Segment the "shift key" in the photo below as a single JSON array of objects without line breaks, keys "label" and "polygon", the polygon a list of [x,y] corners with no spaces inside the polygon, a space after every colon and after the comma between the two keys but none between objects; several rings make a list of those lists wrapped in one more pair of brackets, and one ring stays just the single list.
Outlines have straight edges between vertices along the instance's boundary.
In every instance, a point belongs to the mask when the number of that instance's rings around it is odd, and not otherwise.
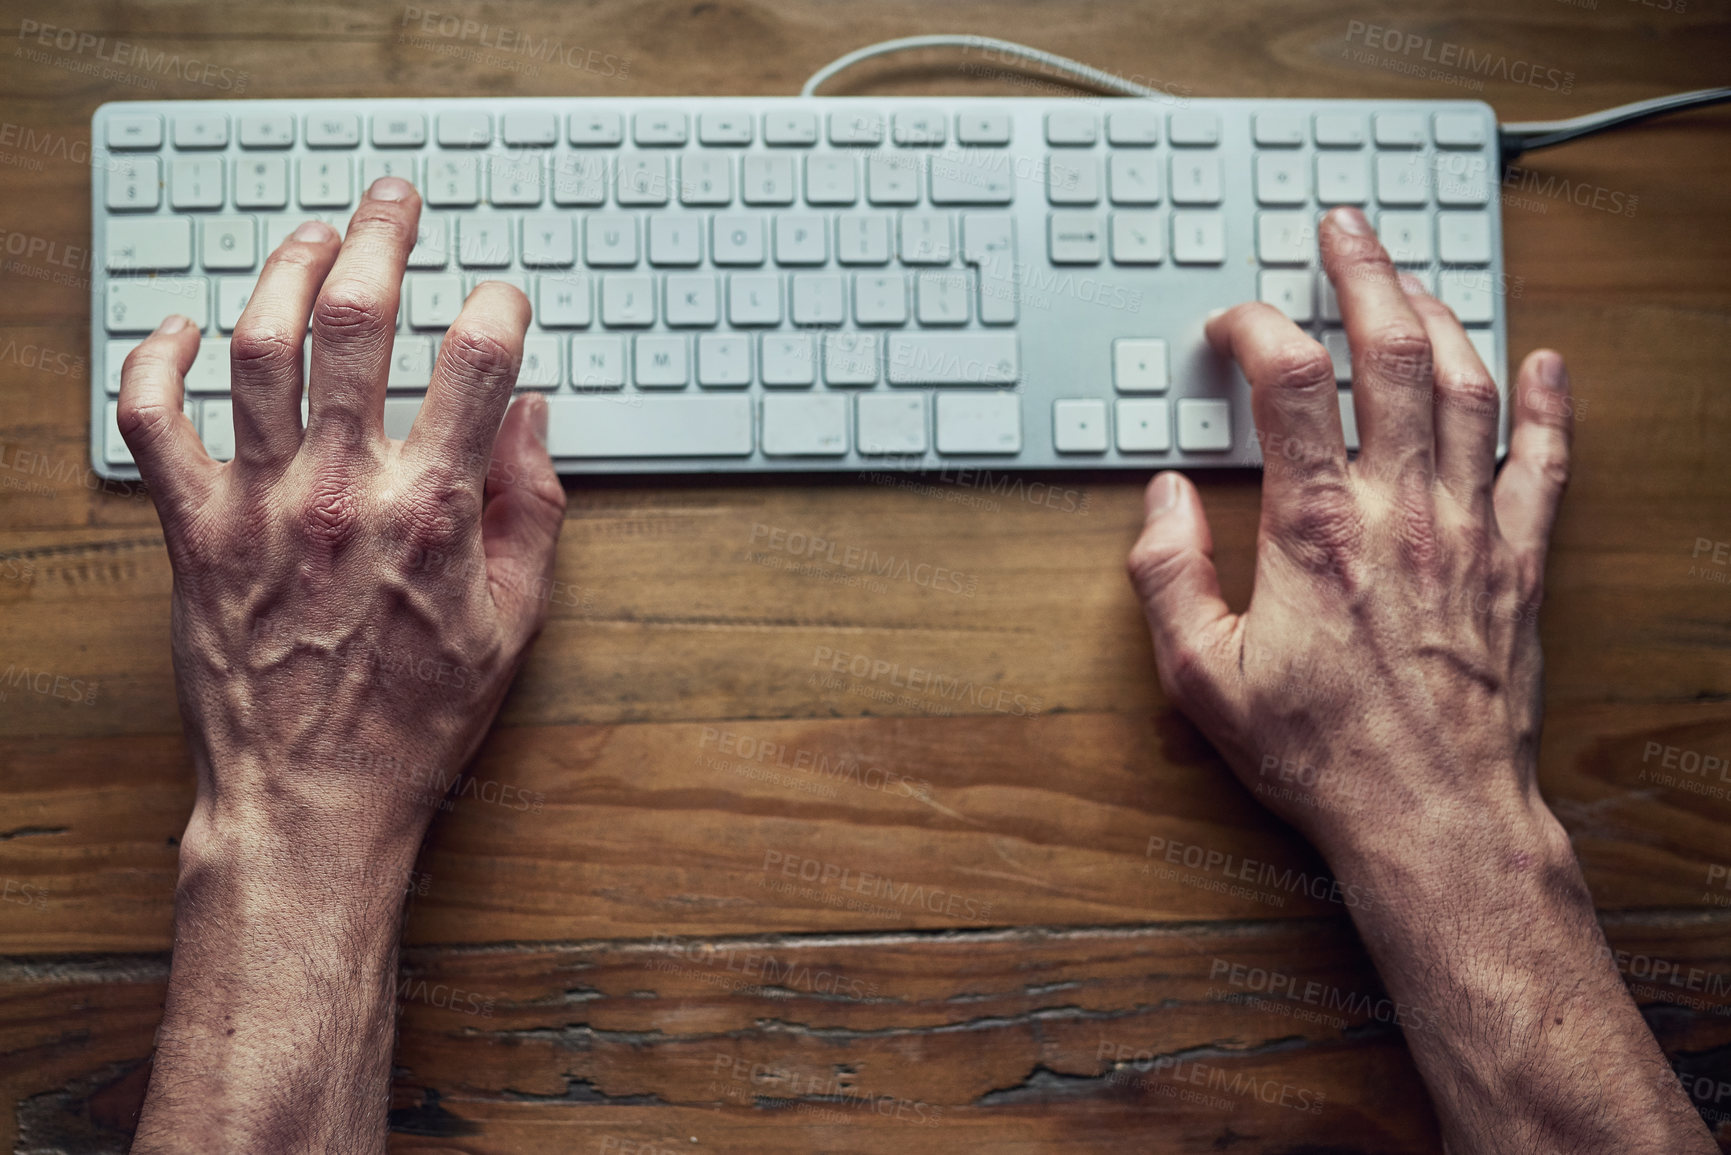
[{"label": "shift key", "polygon": [[105,322],[106,331],[111,334],[149,334],[171,313],[189,316],[201,330],[208,325],[208,281],[202,277],[163,277],[131,278],[111,278],[107,283]]}]

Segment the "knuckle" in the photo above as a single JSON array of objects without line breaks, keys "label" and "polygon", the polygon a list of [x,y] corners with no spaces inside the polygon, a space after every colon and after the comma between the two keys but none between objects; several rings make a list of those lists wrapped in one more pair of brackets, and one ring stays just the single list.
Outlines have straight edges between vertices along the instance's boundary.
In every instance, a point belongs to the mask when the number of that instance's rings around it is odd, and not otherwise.
[{"label": "knuckle", "polygon": [[316,332],[322,337],[340,340],[375,341],[391,330],[394,318],[389,315],[388,306],[379,293],[366,286],[353,282],[346,281],[327,286],[317,299],[313,312],[313,324]]},{"label": "knuckle", "polygon": [[268,374],[284,371],[294,367],[300,351],[300,344],[296,334],[287,327],[273,322],[255,320],[237,327],[232,336],[230,344],[231,367],[241,374],[252,371]]},{"label": "knuckle", "polygon": [[1416,323],[1403,318],[1386,323],[1369,334],[1367,344],[1369,358],[1377,372],[1384,378],[1400,382],[1430,382],[1433,376],[1432,348],[1428,337]]},{"label": "knuckle", "polygon": [[1437,374],[1437,387],[1446,399],[1446,404],[1459,411],[1479,415],[1496,416],[1500,406],[1500,394],[1494,381],[1484,369],[1473,367]]},{"label": "knuckle", "polygon": [[1278,391],[1311,391],[1325,387],[1332,392],[1335,387],[1333,364],[1326,350],[1317,342],[1306,339],[1285,344],[1272,358],[1268,367],[1268,384]]},{"label": "knuckle", "polygon": [[298,508],[297,527],[306,541],[334,551],[354,539],[360,531],[361,515],[359,499],[346,477],[332,470],[321,471]]},{"label": "knuckle", "polygon": [[1344,575],[1361,554],[1367,530],[1364,516],[1357,501],[1344,484],[1321,483],[1311,487],[1299,497],[1292,512],[1286,520],[1284,537],[1288,552],[1306,569],[1314,572]]},{"label": "knuckle", "polygon": [[117,404],[116,421],[123,438],[130,444],[148,444],[163,434],[179,411],[157,399],[142,399],[133,393],[123,393]]},{"label": "knuckle", "polygon": [[444,548],[467,537],[479,523],[482,509],[482,496],[474,480],[453,470],[436,467],[426,473],[419,484],[412,486],[395,512],[401,535],[413,553]]},{"label": "knuckle", "polygon": [[452,369],[466,384],[487,385],[514,378],[517,370],[517,357],[511,342],[484,328],[472,324],[449,331],[441,348],[442,355],[447,356]]},{"label": "knuckle", "polygon": [[351,251],[357,249],[368,250],[381,245],[388,251],[411,248],[414,237],[410,218],[408,202],[365,200],[352,216],[344,246]]}]

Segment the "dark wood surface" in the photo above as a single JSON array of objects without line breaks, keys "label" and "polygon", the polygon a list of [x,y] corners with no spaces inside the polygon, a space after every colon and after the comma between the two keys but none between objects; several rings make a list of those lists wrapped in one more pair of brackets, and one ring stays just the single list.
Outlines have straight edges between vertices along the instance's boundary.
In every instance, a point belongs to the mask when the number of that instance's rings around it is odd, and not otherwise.
[{"label": "dark wood surface", "polygon": [[[1121,561],[1139,522],[1139,481],[1075,476],[1061,507],[936,477],[918,491],[852,477],[815,484],[574,482],[557,575],[570,586],[459,798],[437,823],[413,879],[393,1136],[399,1151],[533,1152],[1085,1150],[1415,1152],[1440,1150],[1434,1121],[1396,1025],[1424,1011],[1389,1006],[1342,909],[1292,889],[1322,864],[1239,786],[1162,695]],[[829,58],[891,35],[971,30],[1013,37],[1193,95],[1485,97],[1505,120],[1554,117],[1725,80],[1731,28],[1725,4],[1490,2],[1377,4],[649,3],[414,5],[592,49],[594,66],[524,73],[399,39],[405,6],[1,2],[3,29],[46,23],[199,59],[218,68],[209,84],[135,65],[91,76],[91,51],[0,52],[0,667],[64,675],[61,694],[0,685],[0,1147],[21,1152],[120,1151],[143,1088],[166,972],[176,840],[192,799],[166,640],[170,572],[149,498],[94,479],[86,462],[88,293],[89,175],[79,160],[94,106],[112,98],[223,98],[222,68],[253,96],[789,93]],[[1731,568],[1711,555],[1731,534],[1731,113],[1709,110],[1534,156],[1504,192],[1512,347],[1564,349],[1582,402],[1575,481],[1558,529],[1542,626],[1549,664],[1542,784],[1575,841],[1629,983],[1705,1114],[1731,1121],[1731,770],[1731,711]],[[852,586],[761,565],[751,536],[762,524],[811,533],[959,571],[970,597],[897,582]],[[1406,75],[1401,53],[1364,51],[1355,19],[1571,76],[1565,93],[1494,76],[1475,92],[1458,72]],[[816,657],[835,650],[920,666],[1009,696],[875,695],[870,685],[822,682]],[[1202,476],[1229,597],[1246,597],[1258,496],[1255,476]],[[1026,93],[1028,78],[965,74],[918,57],[863,67],[842,91]],[[1288,883],[1220,894],[1218,871],[1150,868],[1151,837],[1267,862]],[[893,897],[865,901],[836,884],[784,887],[780,866],[801,858],[894,880]]]}]

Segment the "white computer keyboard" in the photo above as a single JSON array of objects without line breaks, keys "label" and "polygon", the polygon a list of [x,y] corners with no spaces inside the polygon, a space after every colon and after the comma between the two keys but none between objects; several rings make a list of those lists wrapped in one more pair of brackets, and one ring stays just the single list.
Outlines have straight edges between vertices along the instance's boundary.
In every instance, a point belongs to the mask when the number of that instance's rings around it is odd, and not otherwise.
[{"label": "white computer keyboard", "polygon": [[1363,205],[1393,256],[1453,306],[1499,384],[1505,381],[1505,321],[1494,112],[1480,101],[749,98],[133,102],[102,105],[93,116],[92,458],[103,476],[137,476],[113,419],[123,357],[168,312],[192,315],[206,337],[187,382],[187,408],[214,457],[233,455],[226,344],[265,257],[300,221],[316,216],[342,228],[369,182],[393,174],[415,183],[425,205],[405,284],[384,419],[393,437],[406,434],[427,385],[439,338],[476,281],[505,279],[524,289],[535,309],[517,388],[550,396],[550,448],[562,472],[742,472],[925,468],[956,461],[1016,469],[1245,466],[1261,461],[1245,382],[1205,346],[1201,328],[1210,311],[1257,297],[1281,307],[1334,353],[1351,438],[1348,361],[1335,298],[1319,271],[1314,226],[1330,205]]}]

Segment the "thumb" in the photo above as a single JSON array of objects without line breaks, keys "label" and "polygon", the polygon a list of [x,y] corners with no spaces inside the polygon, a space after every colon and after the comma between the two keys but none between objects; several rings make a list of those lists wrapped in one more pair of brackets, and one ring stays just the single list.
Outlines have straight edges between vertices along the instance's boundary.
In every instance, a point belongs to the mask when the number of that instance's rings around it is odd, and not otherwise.
[{"label": "thumb", "polygon": [[482,532],[489,581],[496,604],[525,640],[539,630],[554,597],[553,570],[556,544],[563,522],[566,496],[553,467],[546,445],[548,410],[546,399],[532,393],[513,404],[499,428],[487,477]]},{"label": "thumb", "polygon": [[1212,557],[1212,538],[1197,490],[1181,473],[1164,472],[1155,477],[1145,492],[1145,524],[1128,557],[1129,576],[1141,598],[1154,643],[1162,684],[1169,696],[1181,703],[1193,695],[1198,677],[1206,677],[1207,650],[1221,623],[1232,616],[1222,596]]}]

